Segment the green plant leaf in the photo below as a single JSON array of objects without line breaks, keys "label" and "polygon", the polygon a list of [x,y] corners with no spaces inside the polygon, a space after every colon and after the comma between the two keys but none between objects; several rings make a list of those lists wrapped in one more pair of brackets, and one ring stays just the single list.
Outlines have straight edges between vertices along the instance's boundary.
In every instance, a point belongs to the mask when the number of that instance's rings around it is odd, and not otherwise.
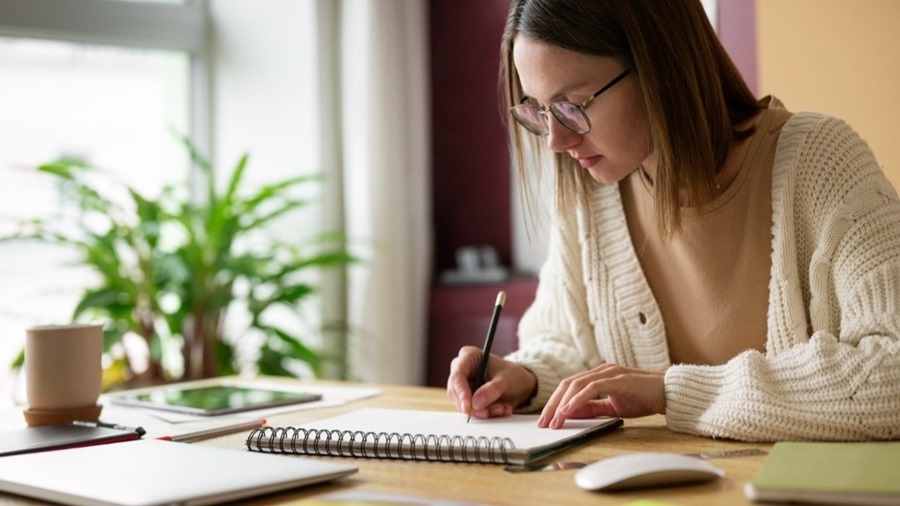
[{"label": "green plant leaf", "polygon": [[261,205],[280,197],[289,190],[300,185],[310,182],[321,181],[323,177],[319,174],[299,176],[271,184],[262,186],[257,192],[245,200],[241,201],[240,205],[245,212],[253,212]]},{"label": "green plant leaf", "polygon": [[274,327],[268,327],[271,332],[271,336],[275,338],[283,345],[287,347],[287,355],[292,358],[299,360],[308,364],[316,371],[321,365],[321,359],[318,353],[315,352],[305,345],[297,338],[282,329]]},{"label": "green plant leaf", "polygon": [[260,349],[260,356],[256,363],[260,374],[268,376],[293,376],[292,372],[285,367],[284,362],[285,358],[283,354],[274,350],[265,343]]},{"label": "green plant leaf", "polygon": [[266,214],[256,217],[251,217],[249,221],[241,225],[240,229],[247,230],[255,230],[260,228],[272,221],[287,214],[307,205],[307,201],[303,200],[292,200],[284,202],[277,208]]},{"label": "green plant leaf", "polygon": [[238,373],[237,369],[235,367],[235,350],[230,344],[221,340],[217,340],[215,343],[215,352],[216,360],[220,374],[225,375],[234,375]]},{"label": "green plant leaf", "polygon": [[332,250],[319,253],[305,258],[301,258],[283,266],[281,270],[265,280],[268,281],[274,281],[283,279],[290,274],[313,267],[319,268],[334,267],[342,267],[359,262],[356,257],[343,250]]},{"label": "green plant leaf", "polygon": [[91,167],[84,163],[79,161],[69,160],[57,160],[57,161],[41,165],[38,167],[38,171],[54,175],[60,178],[73,181],[76,179],[74,172],[77,169],[88,171],[92,170]]},{"label": "green plant leaf", "polygon": [[14,371],[18,370],[22,368],[24,364],[24,359],[25,351],[23,347],[17,354],[13,360],[10,364],[10,369]]},{"label": "green plant leaf", "polygon": [[248,153],[241,156],[241,157],[236,167],[233,172],[224,196],[222,200],[229,206],[233,201],[238,189],[247,165],[249,157]]},{"label": "green plant leaf", "polygon": [[73,313],[73,319],[77,320],[87,311],[91,309],[103,309],[114,313],[116,308],[130,310],[133,305],[130,300],[129,294],[115,288],[90,289],[86,290],[77,305]]},{"label": "green plant leaf", "polygon": [[121,342],[124,335],[124,332],[118,329],[105,327],[103,331],[103,349],[105,353],[109,353],[114,346]]}]

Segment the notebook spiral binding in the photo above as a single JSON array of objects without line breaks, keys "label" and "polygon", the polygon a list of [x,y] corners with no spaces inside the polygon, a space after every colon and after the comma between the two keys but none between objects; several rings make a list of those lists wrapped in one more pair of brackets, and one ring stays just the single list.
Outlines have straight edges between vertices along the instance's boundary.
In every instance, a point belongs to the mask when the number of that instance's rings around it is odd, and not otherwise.
[{"label": "notebook spiral binding", "polygon": [[307,455],[397,459],[476,463],[507,463],[507,451],[514,449],[515,445],[510,438],[411,434],[399,433],[308,429],[296,427],[272,427],[268,426],[252,430],[246,441],[248,450],[266,453],[291,453]]}]

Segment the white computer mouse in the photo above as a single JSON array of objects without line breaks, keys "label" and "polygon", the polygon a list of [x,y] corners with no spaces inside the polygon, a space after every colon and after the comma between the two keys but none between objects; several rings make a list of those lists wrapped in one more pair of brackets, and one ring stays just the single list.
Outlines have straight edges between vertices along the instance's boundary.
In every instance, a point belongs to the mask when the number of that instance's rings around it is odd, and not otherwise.
[{"label": "white computer mouse", "polygon": [[578,471],[575,475],[575,481],[578,486],[587,490],[610,491],[644,487],[696,483],[720,478],[725,474],[723,470],[697,458],[675,453],[655,452],[637,452],[603,459],[589,464]]}]

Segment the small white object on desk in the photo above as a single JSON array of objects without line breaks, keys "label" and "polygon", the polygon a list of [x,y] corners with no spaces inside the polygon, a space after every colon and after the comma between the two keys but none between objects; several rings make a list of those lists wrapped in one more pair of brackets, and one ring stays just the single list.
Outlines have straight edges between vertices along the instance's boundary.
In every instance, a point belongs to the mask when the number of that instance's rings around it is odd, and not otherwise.
[{"label": "small white object on desk", "polygon": [[586,490],[611,491],[647,487],[696,483],[720,478],[725,474],[723,470],[697,458],[681,454],[660,452],[638,452],[606,458],[587,465],[575,474],[575,481],[578,486]]}]

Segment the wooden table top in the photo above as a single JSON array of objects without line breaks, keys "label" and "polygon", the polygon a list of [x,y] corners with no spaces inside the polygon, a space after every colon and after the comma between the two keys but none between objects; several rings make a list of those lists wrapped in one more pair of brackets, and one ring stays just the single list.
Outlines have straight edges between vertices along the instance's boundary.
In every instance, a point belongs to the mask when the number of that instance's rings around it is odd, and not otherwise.
[{"label": "wooden table top", "polygon": [[[700,484],[609,493],[587,492],[574,484],[574,470],[524,473],[509,473],[500,465],[450,463],[331,457],[309,457],[347,462],[358,466],[358,473],[334,482],[257,498],[252,504],[288,504],[339,491],[356,491],[386,493],[440,500],[464,501],[479,504],[516,505],[550,505],[563,504],[618,505],[643,500],[685,505],[725,505],[748,504],[742,488],[756,473],[765,459],[764,455],[715,459],[710,462],[726,471],[722,479]],[[671,432],[666,426],[664,417],[658,415],[625,421],[624,427],[581,445],[550,457],[547,462],[572,460],[590,461],[621,454],[642,451],[660,451],[682,453],[700,453],[745,449],[759,449],[768,452],[772,445],[712,439]],[[444,389],[436,388],[374,385],[382,390],[380,395],[340,406],[286,413],[270,417],[267,424],[275,426],[293,426],[367,407],[439,410],[453,410]],[[236,433],[196,443],[231,448],[245,448],[246,433]],[[327,385],[336,383],[316,382]]]}]

